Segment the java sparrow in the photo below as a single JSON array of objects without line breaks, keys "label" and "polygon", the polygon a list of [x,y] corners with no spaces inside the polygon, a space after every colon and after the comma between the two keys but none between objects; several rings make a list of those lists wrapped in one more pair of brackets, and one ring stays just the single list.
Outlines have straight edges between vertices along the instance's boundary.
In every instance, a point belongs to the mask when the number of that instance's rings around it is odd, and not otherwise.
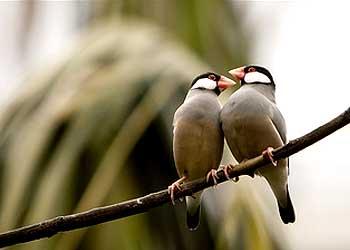
[{"label": "java sparrow", "polygon": [[[211,169],[217,169],[222,158],[224,139],[219,120],[219,115],[221,106],[217,98],[221,91],[237,83],[230,79],[212,72],[199,75],[194,79],[182,105],[175,111],[173,122],[173,153],[177,172],[180,178],[167,188],[174,205],[174,195],[175,189],[181,190],[180,184],[189,181],[202,177],[209,172],[208,177],[212,174]],[[202,191],[190,196],[186,197],[187,217],[187,225],[190,230],[195,230],[199,226],[200,218],[200,205]],[[215,182],[215,176],[212,177]]]},{"label": "java sparrow", "polygon": [[[263,152],[263,155],[271,160],[271,163],[257,170],[255,173],[264,177],[269,184],[277,200],[281,219],[286,224],[295,222],[295,215],[288,188],[289,163],[289,159],[283,159],[276,162],[273,160],[272,149],[283,145],[287,142],[285,121],[275,102],[275,84],[272,75],[266,68],[254,65],[250,65],[228,71],[236,81],[241,81],[241,87],[237,91],[230,96],[227,102],[222,109],[220,116],[223,132],[232,153],[239,162],[258,156]],[[226,170],[227,172],[227,167],[231,168],[233,166],[227,165]]]}]

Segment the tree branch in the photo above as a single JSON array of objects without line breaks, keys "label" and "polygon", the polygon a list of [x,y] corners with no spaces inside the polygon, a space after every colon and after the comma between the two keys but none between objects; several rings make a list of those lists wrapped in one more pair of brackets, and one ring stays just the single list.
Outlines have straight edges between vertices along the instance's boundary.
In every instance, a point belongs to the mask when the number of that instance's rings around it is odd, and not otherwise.
[{"label": "tree branch", "polygon": [[[35,224],[23,227],[6,232],[0,234],[0,247],[8,246],[40,239],[46,237],[50,237],[60,232],[64,232],[99,224],[148,211],[150,209],[161,205],[171,201],[167,189],[152,193],[142,197],[116,204],[92,209],[84,212],[64,216],[60,216]],[[300,151],[329,135],[341,128],[350,123],[350,107],[347,110],[329,122],[307,134],[291,141],[287,144],[273,151],[274,159],[277,160],[288,157]],[[232,178],[244,175],[248,175],[260,167],[270,162],[261,155],[260,156],[250,159],[239,164],[235,165],[233,169],[229,171],[229,176]],[[214,185],[212,181],[208,182],[203,178],[187,183],[182,186],[183,190],[175,193],[175,199],[189,195]],[[218,171],[219,178],[218,183],[227,181],[223,171]]]}]

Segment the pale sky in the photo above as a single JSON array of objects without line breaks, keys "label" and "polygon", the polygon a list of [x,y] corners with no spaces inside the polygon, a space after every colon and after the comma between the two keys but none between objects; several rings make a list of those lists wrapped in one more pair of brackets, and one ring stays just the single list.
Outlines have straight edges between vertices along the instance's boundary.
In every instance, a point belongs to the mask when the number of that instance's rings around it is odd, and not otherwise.
[{"label": "pale sky", "polygon": [[[258,41],[254,53],[254,63],[266,65],[271,69],[277,86],[277,98],[278,104],[287,122],[289,139],[294,139],[321,125],[347,109],[350,105],[349,97],[350,89],[349,69],[350,47],[350,6],[349,2],[329,1],[325,3],[313,1],[298,1],[296,2],[256,2],[252,13],[258,13],[253,19],[258,28]],[[350,187],[349,177],[350,171],[350,164],[345,158],[349,152],[350,144],[350,128],[347,126],[324,140],[296,155],[291,158],[291,165],[290,188],[297,215],[297,221],[294,225],[285,227],[290,235],[292,249],[340,249],[350,249],[350,240],[348,226],[350,222]]]}]

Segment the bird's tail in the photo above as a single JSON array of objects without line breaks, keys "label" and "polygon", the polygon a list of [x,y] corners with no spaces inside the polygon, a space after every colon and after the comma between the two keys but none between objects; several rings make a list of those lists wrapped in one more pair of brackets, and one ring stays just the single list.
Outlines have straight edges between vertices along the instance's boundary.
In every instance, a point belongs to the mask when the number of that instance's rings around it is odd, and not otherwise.
[{"label": "bird's tail", "polygon": [[279,201],[278,204],[280,216],[283,222],[286,224],[295,222],[295,214],[293,206],[291,201],[289,191],[288,186],[288,184],[286,188],[287,190],[287,201],[286,206],[282,206],[282,203],[281,205]]},{"label": "bird's tail", "polygon": [[199,192],[192,196],[194,197],[188,196],[186,196],[187,217],[187,226],[190,231],[193,231],[197,229],[200,223],[200,210],[201,194],[203,192]]}]

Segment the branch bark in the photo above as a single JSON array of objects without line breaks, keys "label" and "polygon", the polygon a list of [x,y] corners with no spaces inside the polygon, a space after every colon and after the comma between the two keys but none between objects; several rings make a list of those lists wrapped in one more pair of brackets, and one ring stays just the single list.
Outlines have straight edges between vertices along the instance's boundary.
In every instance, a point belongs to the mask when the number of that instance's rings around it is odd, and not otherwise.
[{"label": "branch bark", "polygon": [[[0,247],[8,246],[40,239],[46,237],[50,237],[60,232],[64,232],[99,224],[125,217],[145,212],[152,208],[159,206],[171,201],[167,189],[165,189],[142,197],[103,207],[99,207],[83,212],[64,216],[60,216],[35,224],[23,227],[6,232],[0,234]],[[347,110],[332,120],[322,126],[303,136],[293,140],[281,147],[273,150],[274,159],[277,160],[288,157],[300,151],[331,134],[341,128],[350,123],[350,107]],[[234,166],[229,172],[229,176],[232,178],[244,175],[248,175],[254,171],[270,162],[261,155]],[[214,185],[212,181],[206,182],[205,177],[185,184],[182,190],[175,193],[175,199],[186,196]],[[222,170],[217,173],[219,177],[218,184],[227,180]]]}]

